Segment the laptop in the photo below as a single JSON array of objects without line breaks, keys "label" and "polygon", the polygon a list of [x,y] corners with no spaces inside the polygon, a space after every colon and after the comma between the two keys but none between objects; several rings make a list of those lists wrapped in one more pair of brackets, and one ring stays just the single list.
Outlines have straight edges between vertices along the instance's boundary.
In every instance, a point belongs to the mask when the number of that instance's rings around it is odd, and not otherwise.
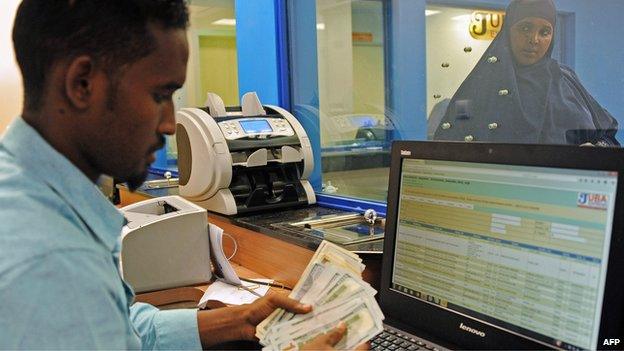
[{"label": "laptop", "polygon": [[623,202],[624,150],[613,148],[402,141],[393,143],[392,152],[381,285],[379,294],[380,304],[386,318],[386,331],[372,341],[372,350],[513,349],[622,349],[624,345],[624,220]]}]

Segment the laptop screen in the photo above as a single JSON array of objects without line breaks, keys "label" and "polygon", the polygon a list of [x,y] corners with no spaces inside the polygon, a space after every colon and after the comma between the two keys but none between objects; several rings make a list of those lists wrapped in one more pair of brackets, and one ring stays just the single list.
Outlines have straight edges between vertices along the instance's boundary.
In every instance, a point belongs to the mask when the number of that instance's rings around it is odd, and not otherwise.
[{"label": "laptop screen", "polygon": [[[565,349],[594,349],[598,341],[612,231],[618,172],[541,167],[401,158],[397,214],[390,289],[403,295],[504,330],[542,344]],[[473,334],[484,333],[463,322],[458,328]]]}]

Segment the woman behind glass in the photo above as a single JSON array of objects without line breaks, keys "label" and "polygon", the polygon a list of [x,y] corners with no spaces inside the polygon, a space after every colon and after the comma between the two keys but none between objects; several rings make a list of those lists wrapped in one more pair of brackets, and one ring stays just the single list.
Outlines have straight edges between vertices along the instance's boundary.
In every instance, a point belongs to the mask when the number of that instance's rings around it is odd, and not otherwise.
[{"label": "woman behind glass", "polygon": [[614,137],[619,123],[588,93],[574,72],[568,67],[561,65],[551,57],[556,19],[556,10],[552,0],[513,0],[507,9],[503,28],[489,47],[477,65],[462,84],[452,99],[434,135],[435,140],[485,141],[493,142],[558,144],[590,144],[603,146],[620,145]]}]

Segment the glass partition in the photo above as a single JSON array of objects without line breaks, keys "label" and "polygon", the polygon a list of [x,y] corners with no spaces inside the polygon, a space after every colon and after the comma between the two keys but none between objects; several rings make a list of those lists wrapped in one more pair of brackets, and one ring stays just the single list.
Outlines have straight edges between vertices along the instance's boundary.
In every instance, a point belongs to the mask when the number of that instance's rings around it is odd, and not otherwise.
[{"label": "glass partition", "polygon": [[310,126],[317,125],[320,132],[317,152],[321,154],[321,180],[318,187],[323,193],[369,200],[385,201],[388,171],[388,153],[392,141],[397,139],[584,145],[600,147],[619,147],[618,124],[624,116],[624,107],[620,103],[624,81],[624,53],[620,49],[624,36],[624,27],[618,25],[624,10],[624,1],[604,0],[599,2],[562,0],[529,2],[523,1],[493,0],[486,3],[465,0],[426,1],[420,0],[303,0],[295,4],[288,2],[293,110],[300,120],[308,120]]},{"label": "glass partition", "polygon": [[393,127],[390,119],[386,117],[385,88],[385,43],[383,3],[379,1],[351,1],[317,0],[316,5],[316,24],[318,59],[318,80],[321,158],[324,191],[329,194],[338,194],[384,201],[386,196],[388,158],[390,131]]}]

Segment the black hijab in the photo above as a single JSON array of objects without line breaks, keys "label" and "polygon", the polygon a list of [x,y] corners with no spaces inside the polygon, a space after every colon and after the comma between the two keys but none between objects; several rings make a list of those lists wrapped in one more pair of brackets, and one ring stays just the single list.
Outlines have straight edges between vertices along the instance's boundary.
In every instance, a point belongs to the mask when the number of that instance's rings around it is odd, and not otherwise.
[{"label": "black hijab", "polygon": [[598,104],[582,85],[573,71],[551,58],[554,41],[541,61],[526,67],[516,63],[511,49],[510,30],[514,24],[527,17],[538,17],[546,20],[556,27],[556,11],[552,0],[513,0],[508,7],[502,29],[483,56],[452,98],[446,113],[436,131],[434,138],[438,140],[448,140],[554,144],[582,144],[588,142],[600,145],[620,145],[615,138],[618,124],[616,120]]}]

